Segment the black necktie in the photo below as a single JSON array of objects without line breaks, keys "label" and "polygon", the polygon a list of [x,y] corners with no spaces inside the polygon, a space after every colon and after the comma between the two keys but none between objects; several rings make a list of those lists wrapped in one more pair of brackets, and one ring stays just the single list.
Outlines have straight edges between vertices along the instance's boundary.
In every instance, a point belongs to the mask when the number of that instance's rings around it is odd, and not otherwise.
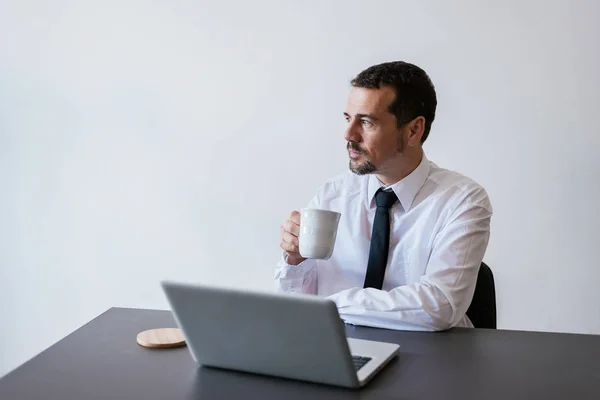
[{"label": "black necktie", "polygon": [[397,197],[393,191],[384,191],[380,188],[376,193],[375,198],[377,206],[372,233],[371,242],[366,275],[364,283],[364,288],[373,287],[371,288],[382,289],[388,256],[390,229],[390,218],[389,211],[393,204],[397,201]]}]

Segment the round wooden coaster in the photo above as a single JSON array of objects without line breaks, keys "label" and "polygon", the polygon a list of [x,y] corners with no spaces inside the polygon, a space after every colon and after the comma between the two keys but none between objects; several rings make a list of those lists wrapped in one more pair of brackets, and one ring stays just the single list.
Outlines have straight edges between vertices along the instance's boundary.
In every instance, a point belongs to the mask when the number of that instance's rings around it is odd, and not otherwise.
[{"label": "round wooden coaster", "polygon": [[159,329],[153,329],[141,332],[137,336],[137,343],[143,347],[154,348],[170,348],[181,347],[186,345],[184,337],[180,329],[174,328],[161,328]]}]

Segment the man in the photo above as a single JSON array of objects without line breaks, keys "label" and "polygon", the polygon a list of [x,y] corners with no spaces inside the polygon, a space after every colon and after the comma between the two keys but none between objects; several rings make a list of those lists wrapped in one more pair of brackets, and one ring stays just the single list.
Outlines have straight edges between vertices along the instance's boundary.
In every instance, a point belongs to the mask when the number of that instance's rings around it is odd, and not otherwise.
[{"label": "man", "polygon": [[417,66],[399,61],[372,66],[353,78],[344,116],[348,124],[345,133],[351,171],[330,180],[320,187],[308,207],[328,209],[342,213],[335,248],[330,260],[305,259],[299,254],[298,241],[300,214],[295,210],[281,228],[280,245],[284,253],[275,274],[278,291],[307,293],[327,296],[336,303],[341,317],[348,323],[401,330],[445,330],[454,326],[473,327],[466,313],[473,297],[478,271],[488,244],[492,209],[486,191],[472,180],[457,173],[440,168],[426,158],[422,146],[429,134],[437,105],[435,89],[427,74]]}]

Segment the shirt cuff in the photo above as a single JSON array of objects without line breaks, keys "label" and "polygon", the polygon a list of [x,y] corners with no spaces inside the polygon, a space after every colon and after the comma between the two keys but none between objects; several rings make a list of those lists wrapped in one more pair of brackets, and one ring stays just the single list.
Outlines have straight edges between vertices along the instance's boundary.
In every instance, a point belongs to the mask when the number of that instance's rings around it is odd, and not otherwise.
[{"label": "shirt cuff", "polygon": [[278,265],[276,276],[276,278],[299,278],[303,277],[308,273],[314,268],[316,264],[316,260],[312,259],[307,259],[303,261],[297,265],[291,265],[287,263],[288,257],[285,253]]},{"label": "shirt cuff", "polygon": [[279,292],[291,292],[310,293],[315,294],[316,290],[315,284],[316,282],[316,260],[312,259],[305,260],[297,265],[291,265],[287,263],[287,257],[284,255],[280,261],[275,272],[276,287]]}]

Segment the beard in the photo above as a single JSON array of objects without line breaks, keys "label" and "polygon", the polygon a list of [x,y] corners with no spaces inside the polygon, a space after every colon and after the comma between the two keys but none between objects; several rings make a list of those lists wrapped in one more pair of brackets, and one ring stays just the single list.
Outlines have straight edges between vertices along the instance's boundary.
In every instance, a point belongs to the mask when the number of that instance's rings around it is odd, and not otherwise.
[{"label": "beard", "polygon": [[373,173],[377,171],[377,169],[374,164],[367,160],[359,164],[353,164],[353,160],[349,160],[349,169],[354,173],[358,175],[372,174]]},{"label": "beard", "polygon": [[352,150],[357,152],[362,155],[365,160],[361,163],[354,162],[351,158],[349,164],[349,169],[354,173],[358,175],[362,175],[369,174],[376,172],[377,170],[376,166],[370,161],[366,155],[366,151],[362,149],[356,144],[348,141],[347,148],[348,150]]},{"label": "beard", "polygon": [[[365,150],[360,147],[356,143],[352,142],[347,142],[347,150],[352,150],[357,152],[361,155],[364,160],[363,162],[359,163],[350,159],[349,164],[349,169],[354,173],[358,175],[362,175],[375,173],[378,169],[369,159]],[[396,152],[402,154],[404,151],[405,145],[402,139],[402,135],[398,137]]]}]

